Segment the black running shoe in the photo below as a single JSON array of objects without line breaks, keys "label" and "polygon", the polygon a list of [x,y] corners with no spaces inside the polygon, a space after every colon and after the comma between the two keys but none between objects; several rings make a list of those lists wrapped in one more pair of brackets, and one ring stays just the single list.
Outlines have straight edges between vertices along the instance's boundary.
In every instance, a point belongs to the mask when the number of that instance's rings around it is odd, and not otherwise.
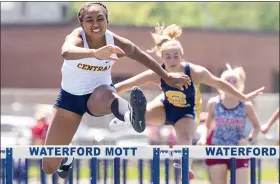
[{"label": "black running shoe", "polygon": [[[58,175],[62,178],[64,179],[68,177],[69,174],[72,167],[73,162],[74,160],[74,158],[64,158],[61,163],[59,169],[57,171]],[[70,160],[68,162],[68,159],[72,159]]]},{"label": "black running shoe", "polygon": [[130,98],[130,107],[129,105],[130,111],[130,118],[132,126],[136,132],[141,133],[145,130],[146,127],[145,118],[146,109],[147,101],[145,96],[141,89],[138,87],[133,87],[131,91]]}]

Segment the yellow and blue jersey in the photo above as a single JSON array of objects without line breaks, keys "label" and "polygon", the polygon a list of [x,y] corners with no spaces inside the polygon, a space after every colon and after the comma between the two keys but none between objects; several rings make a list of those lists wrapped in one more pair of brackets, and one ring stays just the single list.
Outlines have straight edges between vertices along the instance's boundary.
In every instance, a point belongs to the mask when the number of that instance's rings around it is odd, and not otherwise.
[{"label": "yellow and blue jersey", "polygon": [[[192,80],[191,75],[190,68],[189,64],[185,64],[184,67],[184,72],[188,77],[188,81],[186,86],[184,86],[184,90],[182,91],[176,88],[169,86],[165,81],[161,79],[161,88],[164,94],[164,96],[162,100],[161,100],[164,105],[166,116],[166,124],[170,124],[174,125],[178,120],[184,117],[188,117],[194,119],[198,124],[199,122],[199,118],[201,103],[200,87],[195,85]],[[165,69],[164,65],[161,66]]]}]

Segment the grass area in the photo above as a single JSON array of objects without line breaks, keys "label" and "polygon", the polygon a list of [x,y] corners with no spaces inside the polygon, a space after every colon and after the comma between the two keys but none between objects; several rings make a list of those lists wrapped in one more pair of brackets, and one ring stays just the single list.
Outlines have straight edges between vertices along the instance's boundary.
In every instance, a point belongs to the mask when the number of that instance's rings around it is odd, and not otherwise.
[{"label": "grass area", "polygon": [[[278,172],[277,168],[262,168],[262,172],[261,177],[262,175],[262,181],[277,181],[277,176]],[[138,175],[138,167],[136,166],[129,166],[127,169],[127,179],[130,180],[137,180],[139,176]],[[36,167],[31,167],[29,171],[29,178],[36,178],[40,177],[39,169]],[[198,176],[197,179],[202,180],[208,180],[208,175],[205,169],[201,169],[199,170],[195,170],[195,173],[199,174],[199,178]],[[89,178],[90,176],[90,171],[88,167],[81,167],[80,172],[80,178]],[[150,179],[150,170],[148,167],[144,167],[144,171],[143,175],[145,181]],[[170,167],[169,172],[169,177],[170,179],[174,179],[174,172],[173,168]],[[113,178],[113,173],[112,168],[108,168],[107,177],[109,178]],[[165,170],[163,165],[160,170],[160,174],[161,178],[165,178]],[[102,167],[100,175],[101,179],[102,179],[104,175],[103,171],[104,171]],[[123,173],[122,174],[122,169],[121,172],[121,178]],[[74,178],[76,175],[76,173],[74,173]]]}]

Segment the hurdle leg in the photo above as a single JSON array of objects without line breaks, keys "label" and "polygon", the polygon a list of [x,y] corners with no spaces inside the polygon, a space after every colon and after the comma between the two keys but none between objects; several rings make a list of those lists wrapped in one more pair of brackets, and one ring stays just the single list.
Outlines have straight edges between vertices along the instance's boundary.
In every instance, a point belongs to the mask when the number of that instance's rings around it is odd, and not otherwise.
[{"label": "hurdle leg", "polygon": [[12,148],[6,148],[6,166],[5,164],[6,168],[6,184],[13,184],[13,157]]},{"label": "hurdle leg", "polygon": [[109,160],[108,164],[109,162],[108,166],[110,167],[107,167],[112,169],[108,169],[110,172],[108,175],[110,182],[109,180],[109,184],[111,182],[113,182],[114,178],[114,158],[113,160]]},{"label": "hurdle leg", "polygon": [[258,163],[257,161],[258,165],[258,184],[261,184],[261,159],[258,159]]},{"label": "hurdle leg", "polygon": [[74,166],[74,162],[72,165],[72,168],[70,168],[70,171],[68,179],[70,181],[67,183],[72,184],[73,184],[73,174]]},{"label": "hurdle leg", "polygon": [[96,171],[97,166],[96,168],[97,162],[97,158],[91,158],[90,163],[90,183],[93,184],[97,184],[97,169]]},{"label": "hurdle leg", "polygon": [[120,184],[120,158],[114,158],[114,169],[113,167],[114,171],[114,184]]},{"label": "hurdle leg", "polygon": [[80,159],[76,159],[75,161],[76,165],[76,183],[79,184],[80,176]]},{"label": "hurdle leg", "polygon": [[58,176],[56,171],[55,173],[52,174],[52,184],[57,184],[58,180]]},{"label": "hurdle leg", "polygon": [[101,170],[100,163],[100,159],[97,159],[97,180],[99,183],[100,179],[100,173],[101,175],[100,168]]},{"label": "hurdle leg", "polygon": [[[180,173],[179,169],[178,169],[174,167],[173,166],[174,170],[174,176],[175,184],[178,184],[179,178],[179,173]],[[174,159],[174,163],[180,163],[180,161],[176,159],[175,161]]]},{"label": "hurdle leg", "polygon": [[256,184],[256,159],[254,158],[250,158],[250,178],[251,184]]},{"label": "hurdle leg", "polygon": [[169,184],[169,159],[165,159],[165,183],[168,184]]},{"label": "hurdle leg", "polygon": [[143,161],[141,158],[138,162],[139,176],[139,184],[143,184],[143,170],[144,172],[143,167]]},{"label": "hurdle leg", "polygon": [[20,184],[23,183],[25,183],[26,170],[25,167],[26,159],[22,159],[24,158],[20,159],[19,165],[20,171],[19,176],[20,180]]},{"label": "hurdle leg", "polygon": [[22,175],[22,171],[23,173],[22,169],[21,165],[22,166],[21,162],[22,164],[22,159],[18,159],[17,167],[16,174],[15,173],[14,171],[15,176],[14,174],[14,178],[16,176],[16,179],[18,183],[19,184],[21,183]]},{"label": "hurdle leg", "polygon": [[150,183],[153,183],[153,160],[150,160]]},{"label": "hurdle leg", "polygon": [[6,160],[5,159],[1,159],[1,175],[2,179],[1,177],[2,180],[2,184],[5,184],[6,175],[5,177],[6,171],[6,166],[5,168],[6,164]]},{"label": "hurdle leg", "polygon": [[230,184],[236,184],[236,158],[231,158],[230,163]]},{"label": "hurdle leg", "polygon": [[189,184],[189,173],[188,175],[189,171],[189,152],[188,148],[183,148],[182,153],[183,153],[182,156],[182,172],[181,170],[182,175],[181,173],[182,179],[182,184]]},{"label": "hurdle leg", "polygon": [[123,170],[123,184],[126,184],[127,176],[127,161],[125,158],[123,161],[123,168],[122,166]]},{"label": "hurdle leg", "polygon": [[24,169],[25,171],[23,178],[24,176],[24,180],[25,182],[23,183],[28,184],[29,174],[29,160],[27,159],[25,159]]},{"label": "hurdle leg", "polygon": [[159,156],[160,149],[158,148],[154,148],[153,151],[153,168],[152,166],[153,174],[153,184],[160,184],[160,154]]},{"label": "hurdle leg", "polygon": [[41,159],[40,161],[39,159],[40,171],[41,184],[46,184],[46,176],[43,170],[43,160]]},{"label": "hurdle leg", "polygon": [[105,159],[104,162],[104,184],[107,184],[107,176],[108,172],[107,174],[108,168],[108,160]]},{"label": "hurdle leg", "polygon": [[280,159],[278,159],[278,183],[280,183]]}]

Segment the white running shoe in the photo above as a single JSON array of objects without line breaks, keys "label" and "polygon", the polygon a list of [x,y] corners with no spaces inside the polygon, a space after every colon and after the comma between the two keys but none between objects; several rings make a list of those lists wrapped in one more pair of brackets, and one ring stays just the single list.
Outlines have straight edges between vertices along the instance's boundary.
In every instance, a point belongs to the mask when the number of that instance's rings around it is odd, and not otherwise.
[{"label": "white running shoe", "polygon": [[109,124],[109,129],[112,131],[116,131],[128,128],[131,128],[132,127],[131,123],[122,121],[116,118],[114,118],[114,120],[113,118]]}]

